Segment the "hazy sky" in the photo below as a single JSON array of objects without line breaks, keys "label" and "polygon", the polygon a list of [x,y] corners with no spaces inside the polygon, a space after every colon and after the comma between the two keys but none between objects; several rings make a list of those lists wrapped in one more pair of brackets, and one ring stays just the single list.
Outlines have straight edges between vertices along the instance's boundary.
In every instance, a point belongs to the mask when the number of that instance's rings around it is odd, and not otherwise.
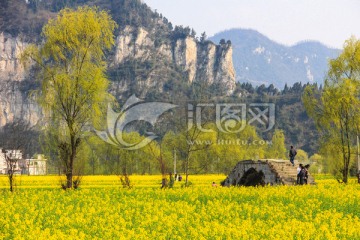
[{"label": "hazy sky", "polygon": [[170,20],[173,24],[193,27],[198,35],[206,30],[207,35],[211,36],[220,31],[233,28],[249,28],[257,30],[271,39],[283,44],[290,45],[303,40],[317,40],[329,46],[333,47],[342,48],[344,41],[354,35],[360,39],[360,0],[143,0],[147,5],[161,13]]}]

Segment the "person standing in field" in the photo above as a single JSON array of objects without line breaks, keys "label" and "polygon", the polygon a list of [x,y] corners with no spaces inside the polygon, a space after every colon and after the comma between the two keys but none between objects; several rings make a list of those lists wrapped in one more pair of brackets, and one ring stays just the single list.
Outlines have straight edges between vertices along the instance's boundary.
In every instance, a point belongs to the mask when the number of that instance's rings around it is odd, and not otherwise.
[{"label": "person standing in field", "polygon": [[294,147],[292,145],[290,148],[289,155],[291,164],[294,166],[294,160],[297,153]]},{"label": "person standing in field", "polygon": [[299,174],[300,180],[300,185],[304,185],[305,181],[303,180],[305,180],[305,176],[306,172],[305,174],[306,171],[304,166],[301,166],[301,170]]},{"label": "person standing in field", "polygon": [[310,164],[306,164],[308,165],[305,165],[304,170],[304,184],[308,184],[308,177]]},{"label": "person standing in field", "polygon": [[301,164],[300,163],[297,169],[297,184],[300,184],[300,173],[303,165]]},{"label": "person standing in field", "polygon": [[165,187],[168,187],[168,182],[165,176],[164,178],[163,176],[162,181],[161,186],[162,184],[161,189],[167,188]]}]

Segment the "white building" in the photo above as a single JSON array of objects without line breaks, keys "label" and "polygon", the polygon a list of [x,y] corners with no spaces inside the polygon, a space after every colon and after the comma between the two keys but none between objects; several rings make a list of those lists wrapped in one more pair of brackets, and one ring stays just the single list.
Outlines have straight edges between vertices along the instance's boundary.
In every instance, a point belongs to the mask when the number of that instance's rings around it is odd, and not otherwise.
[{"label": "white building", "polygon": [[25,161],[27,168],[27,173],[30,175],[46,175],[47,173],[47,159],[45,159],[43,155],[39,154],[38,154],[36,159],[26,159]]},{"label": "white building", "polygon": [[5,153],[3,153],[3,149],[0,149],[0,174],[4,174],[6,173],[7,165],[5,155]]},{"label": "white building", "polygon": [[19,160],[20,162],[22,158],[22,154],[21,150],[10,150],[0,149],[0,174],[7,174],[8,170],[8,164],[6,160],[7,158],[16,165],[15,166],[14,171],[15,169],[15,173],[21,173],[21,170],[19,166]]}]

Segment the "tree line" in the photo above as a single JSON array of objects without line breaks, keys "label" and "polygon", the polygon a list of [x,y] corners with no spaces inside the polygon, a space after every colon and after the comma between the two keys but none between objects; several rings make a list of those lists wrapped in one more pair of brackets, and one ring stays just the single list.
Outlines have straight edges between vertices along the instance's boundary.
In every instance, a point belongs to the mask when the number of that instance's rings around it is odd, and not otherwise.
[{"label": "tree line", "polygon": [[329,61],[329,70],[325,80],[323,89],[318,89],[313,86],[307,86],[303,95],[303,101],[308,113],[314,120],[321,134],[320,143],[320,151],[326,158],[334,175],[344,183],[348,183],[349,171],[353,165],[357,165],[356,172],[360,180],[359,142],[360,110],[360,41],[353,36],[345,42],[343,51],[338,58]]}]

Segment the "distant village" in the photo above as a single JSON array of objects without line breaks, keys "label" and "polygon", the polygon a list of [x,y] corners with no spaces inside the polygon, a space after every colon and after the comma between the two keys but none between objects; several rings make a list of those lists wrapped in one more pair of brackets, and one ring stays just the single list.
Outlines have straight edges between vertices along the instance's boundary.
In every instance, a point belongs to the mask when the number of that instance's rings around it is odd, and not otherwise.
[{"label": "distant village", "polygon": [[13,171],[13,174],[32,175],[47,175],[47,159],[45,159],[43,155],[37,154],[35,158],[27,158],[27,159],[23,157],[24,155],[21,150],[11,150],[0,148],[0,174],[7,174],[11,171]]}]

